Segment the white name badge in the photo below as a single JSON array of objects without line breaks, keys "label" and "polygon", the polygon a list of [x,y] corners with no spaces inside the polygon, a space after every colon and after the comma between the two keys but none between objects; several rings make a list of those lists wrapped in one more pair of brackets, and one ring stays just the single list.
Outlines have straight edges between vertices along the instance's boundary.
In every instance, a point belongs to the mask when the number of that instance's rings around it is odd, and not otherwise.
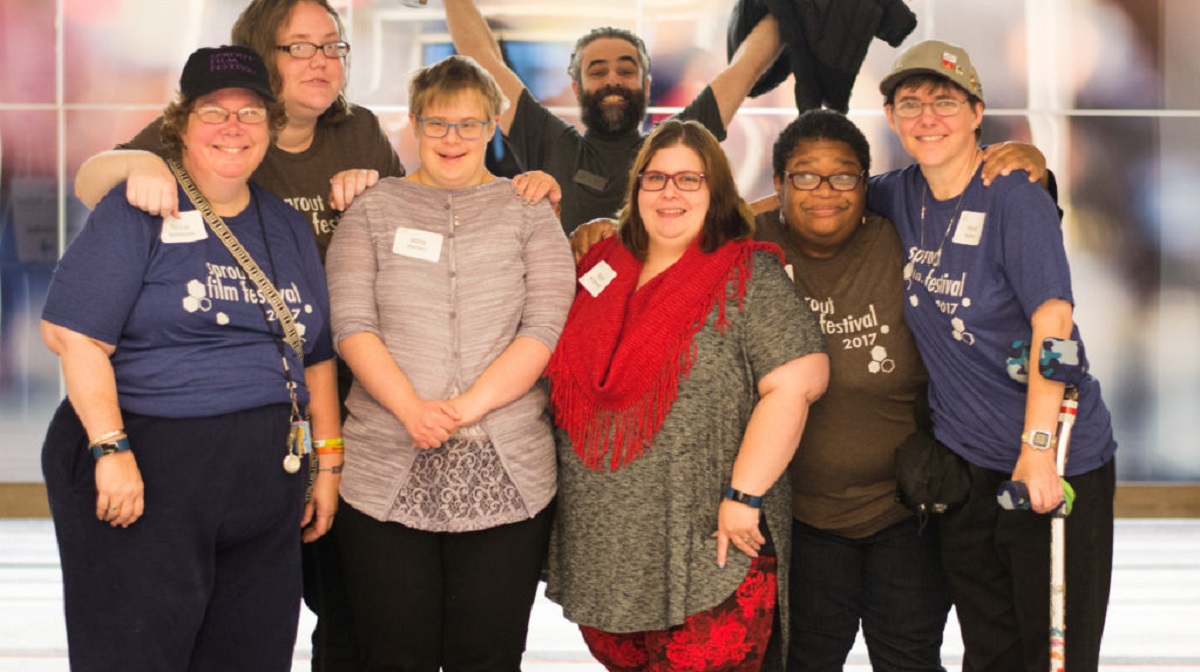
[{"label": "white name badge", "polygon": [[963,245],[978,246],[981,242],[986,214],[985,212],[963,211],[959,217],[952,243]]},{"label": "white name badge", "polygon": [[616,276],[615,271],[605,261],[601,261],[580,278],[580,283],[593,297],[597,297],[611,282]]},{"label": "white name badge", "polygon": [[169,215],[163,216],[160,239],[165,244],[190,243],[206,239],[208,235],[207,228],[200,212],[196,210],[181,212],[179,219]]},{"label": "white name badge", "polygon": [[393,253],[402,256],[432,262],[439,261],[444,236],[436,233],[407,228],[399,228],[396,232],[393,245]]}]

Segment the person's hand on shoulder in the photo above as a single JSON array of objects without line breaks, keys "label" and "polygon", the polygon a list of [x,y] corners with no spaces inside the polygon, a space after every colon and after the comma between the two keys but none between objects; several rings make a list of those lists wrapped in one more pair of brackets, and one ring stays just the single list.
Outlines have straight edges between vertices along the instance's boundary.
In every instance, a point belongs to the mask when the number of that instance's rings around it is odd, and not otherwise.
[{"label": "person's hand on shoulder", "polygon": [[380,178],[379,171],[371,169],[349,169],[337,173],[330,180],[331,185],[330,202],[333,209],[343,211],[348,208],[355,198],[369,188],[377,184]]},{"label": "person's hand on shoulder", "polygon": [[154,155],[147,153],[143,156],[135,155],[131,162],[126,180],[126,198],[131,205],[152,215],[161,216],[171,215],[178,218],[178,195],[176,178],[171,170],[163,160]]},{"label": "person's hand on shoulder", "polygon": [[542,171],[535,170],[520,174],[512,179],[512,187],[514,195],[526,205],[534,205],[545,199],[555,208],[555,214],[559,213],[562,194],[561,188],[557,181],[550,175]]},{"label": "person's hand on shoulder", "polygon": [[983,185],[989,186],[996,177],[1009,175],[1016,170],[1025,170],[1029,175],[1029,182],[1041,182],[1044,186],[1048,183],[1045,155],[1033,145],[1019,142],[1004,142],[991,145],[984,150],[982,172]]},{"label": "person's hand on shoulder", "polygon": [[577,264],[590,248],[604,239],[614,236],[617,232],[616,221],[609,218],[597,218],[578,226],[570,235],[569,241]]}]

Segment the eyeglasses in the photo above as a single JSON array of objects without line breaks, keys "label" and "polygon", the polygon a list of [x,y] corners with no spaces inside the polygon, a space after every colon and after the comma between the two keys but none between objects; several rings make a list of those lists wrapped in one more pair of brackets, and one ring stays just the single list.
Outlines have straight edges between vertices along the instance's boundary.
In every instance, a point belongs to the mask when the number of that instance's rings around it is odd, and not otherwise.
[{"label": "eyeglasses", "polygon": [[329,59],[342,58],[348,55],[350,51],[350,46],[345,40],[318,45],[310,42],[298,42],[286,45],[282,45],[275,47],[280,51],[287,53],[294,58],[301,59],[312,59],[319,50]]},{"label": "eyeglasses", "polygon": [[465,141],[471,141],[480,139],[491,122],[474,120],[452,123],[436,118],[418,118],[418,122],[424,135],[429,138],[438,139],[446,137],[449,133],[451,128],[455,128],[460,138]]},{"label": "eyeglasses", "polygon": [[858,173],[842,173],[826,176],[803,172],[792,173],[784,171],[784,176],[796,190],[809,191],[818,190],[822,182],[827,182],[834,191],[852,191],[857,187],[865,175],[865,171]]},{"label": "eyeglasses", "polygon": [[267,121],[269,115],[267,109],[260,107],[248,107],[233,111],[217,106],[205,106],[194,110],[194,114],[205,124],[224,124],[231,115],[236,115],[238,121],[244,124],[261,124]]},{"label": "eyeglasses", "polygon": [[690,171],[683,171],[671,174],[654,171],[642,171],[637,177],[641,189],[650,192],[664,191],[668,182],[672,182],[679,191],[692,192],[700,190],[705,178],[705,173]]},{"label": "eyeglasses", "polygon": [[943,98],[930,103],[924,103],[913,100],[906,100],[894,104],[893,109],[895,116],[903,118],[915,118],[922,115],[926,107],[930,107],[937,116],[948,117],[957,114],[962,105],[966,105],[968,101],[949,98]]}]

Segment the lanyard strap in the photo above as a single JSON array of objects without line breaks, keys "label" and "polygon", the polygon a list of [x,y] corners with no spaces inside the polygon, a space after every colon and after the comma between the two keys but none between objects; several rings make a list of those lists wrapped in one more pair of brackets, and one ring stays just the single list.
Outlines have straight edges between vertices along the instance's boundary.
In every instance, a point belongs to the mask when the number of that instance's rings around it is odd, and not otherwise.
[{"label": "lanyard strap", "polygon": [[194,206],[201,214],[209,227],[225,246],[247,275],[258,287],[274,310],[283,329],[285,339],[303,363],[303,352],[301,340],[293,315],[275,286],[252,258],[226,224],[213,210],[205,197],[196,186],[186,171],[176,159],[170,159],[168,164]]}]

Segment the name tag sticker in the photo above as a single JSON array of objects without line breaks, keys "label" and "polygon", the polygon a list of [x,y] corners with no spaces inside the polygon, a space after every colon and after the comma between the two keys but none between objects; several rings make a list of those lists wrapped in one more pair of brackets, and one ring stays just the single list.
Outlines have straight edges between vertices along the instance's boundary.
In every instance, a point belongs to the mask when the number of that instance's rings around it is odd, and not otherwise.
[{"label": "name tag sticker", "polygon": [[952,243],[963,245],[978,246],[981,242],[986,214],[985,212],[963,211],[959,217]]},{"label": "name tag sticker", "polygon": [[169,215],[163,217],[160,240],[165,244],[190,243],[206,239],[208,235],[207,228],[199,211],[191,210],[180,213],[180,217],[176,218]]},{"label": "name tag sticker", "polygon": [[398,255],[421,260],[435,262],[439,260],[444,236],[436,233],[408,228],[399,228],[396,232],[393,245],[393,253]]},{"label": "name tag sticker", "polygon": [[794,269],[792,264],[785,264],[784,269],[789,279],[795,282],[794,273]]},{"label": "name tag sticker", "polygon": [[593,297],[597,297],[611,282],[616,276],[615,271],[605,261],[601,261],[580,278],[580,283]]}]

